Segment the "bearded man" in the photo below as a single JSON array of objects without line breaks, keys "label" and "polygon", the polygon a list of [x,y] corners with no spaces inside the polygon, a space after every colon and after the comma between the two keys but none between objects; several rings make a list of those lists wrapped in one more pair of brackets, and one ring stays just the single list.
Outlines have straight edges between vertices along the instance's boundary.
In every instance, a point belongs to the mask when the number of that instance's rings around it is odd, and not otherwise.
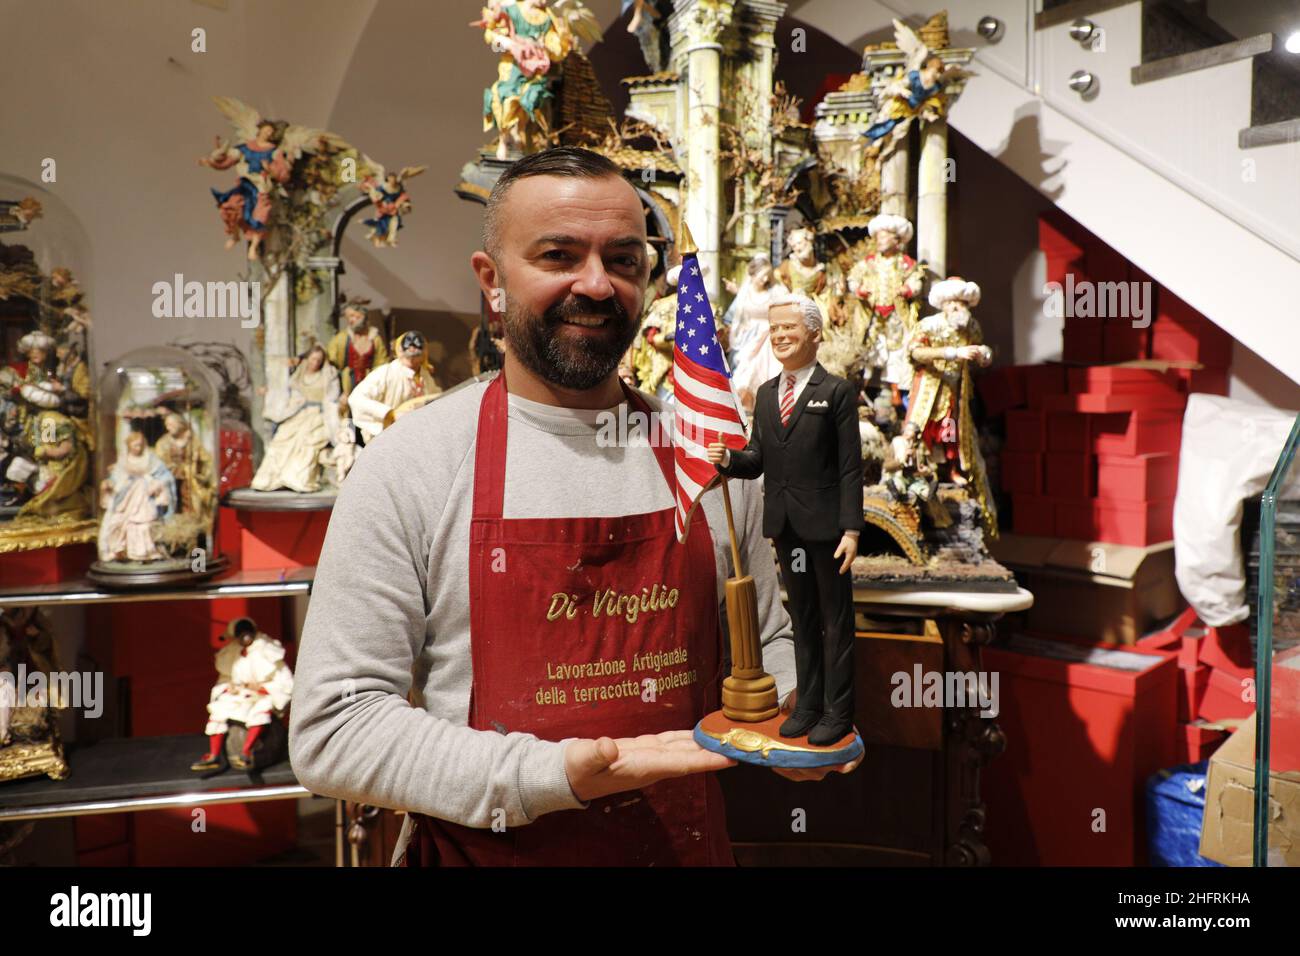
[{"label": "bearded man", "polygon": [[[502,318],[506,349],[500,375],[456,390],[401,418],[368,445],[337,499],[321,555],[298,660],[290,746],[298,779],[313,792],[408,811],[394,859],[407,865],[467,864],[652,865],[733,863],[716,775],[733,763],[694,744],[691,728],[717,704],[723,668],[721,615],[732,558],[719,491],[704,494],[684,543],[675,540],[672,444],[661,434],[611,444],[606,424],[634,411],[661,412],[664,404],[625,385],[616,371],[637,330],[649,274],[644,211],[635,191],[610,161],[584,149],[561,147],[527,156],[504,171],[487,202],[482,249],[470,258],[482,292]],[[732,489],[739,547],[757,584],[763,664],[786,697],[795,683],[790,623],[781,603],[772,554],[761,532],[761,498],[746,489]],[[822,775],[820,771],[783,771],[799,780]],[[614,615],[630,599],[638,613]]]}]

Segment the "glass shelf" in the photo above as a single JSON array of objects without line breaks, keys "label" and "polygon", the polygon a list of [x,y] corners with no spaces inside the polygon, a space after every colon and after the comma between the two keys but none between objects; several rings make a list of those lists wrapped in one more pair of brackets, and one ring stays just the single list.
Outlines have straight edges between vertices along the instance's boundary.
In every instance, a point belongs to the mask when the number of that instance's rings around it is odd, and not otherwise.
[{"label": "glass shelf", "polygon": [[274,570],[238,571],[193,585],[115,590],[110,591],[83,578],[69,580],[52,584],[0,589],[0,609],[27,606],[63,606],[67,605],[185,600],[211,600],[236,597],[271,597],[310,594],[315,571],[315,567],[303,567],[286,571]]},{"label": "glass shelf", "polygon": [[156,737],[117,738],[69,747],[66,756],[70,771],[66,780],[56,781],[43,777],[0,783],[0,821],[18,821],[189,806],[299,798],[313,795],[298,783],[287,760],[266,769],[255,778],[247,773],[233,770],[205,779],[187,769],[207,748],[208,740],[203,734]]}]

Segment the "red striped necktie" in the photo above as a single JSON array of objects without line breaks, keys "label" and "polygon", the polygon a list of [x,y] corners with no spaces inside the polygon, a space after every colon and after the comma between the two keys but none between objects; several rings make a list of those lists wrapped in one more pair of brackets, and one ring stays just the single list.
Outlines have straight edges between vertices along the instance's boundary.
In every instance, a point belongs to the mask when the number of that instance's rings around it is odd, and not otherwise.
[{"label": "red striped necktie", "polygon": [[780,414],[782,425],[787,425],[792,414],[795,402],[794,392],[795,382],[795,375],[792,373],[787,373],[784,378],[784,382],[785,386],[780,406]]}]

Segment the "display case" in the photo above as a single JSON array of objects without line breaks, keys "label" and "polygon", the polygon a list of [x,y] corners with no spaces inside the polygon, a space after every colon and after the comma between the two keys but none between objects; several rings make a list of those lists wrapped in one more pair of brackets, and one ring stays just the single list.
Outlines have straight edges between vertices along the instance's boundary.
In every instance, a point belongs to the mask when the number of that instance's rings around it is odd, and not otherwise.
[{"label": "display case", "polygon": [[215,380],[205,365],[185,350],[167,347],[153,347],[134,351],[109,364],[99,383],[98,454],[95,479],[96,505],[100,524],[97,542],[97,559],[90,567],[89,578],[107,587],[151,586],[205,580],[225,567],[215,533],[219,494],[218,393]]},{"label": "display case", "polygon": [[31,185],[0,176],[0,311],[0,553],[30,551],[92,541],[95,535],[91,488],[93,441],[89,305],[79,283],[87,256],[77,223],[58,202],[51,203],[48,194],[24,195]]}]

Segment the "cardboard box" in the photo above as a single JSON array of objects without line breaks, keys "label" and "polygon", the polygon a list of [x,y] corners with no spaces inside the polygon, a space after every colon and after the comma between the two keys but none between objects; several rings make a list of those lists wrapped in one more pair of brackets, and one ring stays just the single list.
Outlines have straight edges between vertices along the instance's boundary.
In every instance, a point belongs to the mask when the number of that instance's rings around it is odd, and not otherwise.
[{"label": "cardboard box", "polygon": [[1193,314],[1175,317],[1162,315],[1151,325],[1151,358],[1164,361],[1190,361],[1217,368],[1226,368],[1230,365],[1233,341],[1230,335],[1203,317]]},{"label": "cardboard box", "polygon": [[1049,412],[1070,411],[1093,414],[1105,414],[1125,412],[1165,410],[1167,414],[1174,410],[1180,414],[1187,401],[1186,394],[1176,391],[1164,392],[1101,394],[1076,394],[1042,395],[1040,405]]},{"label": "cardboard box", "polygon": [[1096,499],[1094,505],[1099,539],[1106,542],[1137,547],[1141,547],[1172,540],[1173,497],[1159,501],[1135,502]]},{"label": "cardboard box", "polygon": [[1054,532],[1057,537],[1089,541],[1097,539],[1097,526],[1092,499],[1084,498],[1080,500],[1066,500],[1054,499]]},{"label": "cardboard box", "polygon": [[1181,380],[1174,370],[1157,367],[1121,365],[1100,365],[1083,368],[1073,368],[1068,371],[1069,391],[1076,393],[1113,394],[1128,393],[1164,393],[1180,391]]},{"label": "cardboard box", "polygon": [[1043,488],[1043,454],[1036,452],[1022,452],[1004,449],[1000,454],[1000,474],[1002,490],[1009,493],[1031,496],[1041,495]]},{"label": "cardboard box", "polygon": [[1005,423],[1005,438],[1004,449],[1009,451],[1042,452],[1046,449],[1045,415],[1041,410],[1029,409],[1013,409],[1007,411]]},{"label": "cardboard box", "polygon": [[[1150,774],[1174,763],[1179,748],[1174,710],[1177,668],[1172,660],[1126,649],[1082,645],[1035,636],[1015,637],[983,649],[983,668],[999,675],[1000,714],[997,719],[1007,738],[1006,752],[982,771],[989,849],[997,865],[1135,866],[1145,862],[1145,781]],[[1092,825],[1099,809],[1105,811],[1105,831],[1100,833]]]},{"label": "cardboard box", "polygon": [[1112,317],[1105,322],[1103,336],[1103,361],[1108,363],[1150,358],[1151,349],[1151,336],[1148,328],[1134,328],[1131,318],[1119,317]]},{"label": "cardboard box", "polygon": [[1054,522],[1052,501],[1037,495],[1012,494],[1012,523],[1018,535],[1049,536],[1054,533]]},{"label": "cardboard box", "polygon": [[1062,357],[1064,361],[1073,363],[1094,364],[1103,362],[1105,358],[1104,337],[1104,324],[1097,320],[1067,317],[1063,329]]},{"label": "cardboard box", "polygon": [[1016,533],[1006,533],[989,542],[990,551],[997,560],[1016,573],[1019,582],[1036,596],[1027,618],[1030,629],[1088,640],[1132,645],[1158,622],[1173,617],[1184,604],[1175,581],[1172,541],[1145,547],[1130,547],[1093,541],[1060,540],[1044,536],[1027,536],[1019,530],[1020,501],[1016,501]]},{"label": "cardboard box", "polygon": [[1032,408],[1040,407],[1046,397],[1063,395],[1066,388],[1065,366],[1055,364],[1044,364],[1040,365],[1025,366],[1025,389],[1027,405]]},{"label": "cardboard box", "polygon": [[1046,445],[1048,452],[1079,452],[1086,453],[1090,451],[1090,416],[1069,412],[1054,412],[1047,415],[1046,424]]},{"label": "cardboard box", "polygon": [[[1253,831],[1255,792],[1255,720],[1246,720],[1210,758],[1206,801],[1199,852],[1207,858],[1229,866],[1251,866],[1253,862]],[[1268,865],[1300,867],[1300,773],[1270,771],[1268,841]]]},{"label": "cardboard box", "polygon": [[1173,498],[1177,489],[1178,456],[1166,453],[1132,456],[1097,456],[1097,497],[1116,501],[1143,502]]},{"label": "cardboard box", "polygon": [[1202,720],[1180,723],[1179,743],[1182,748],[1177,758],[1178,763],[1197,763],[1210,758],[1229,736],[1231,730],[1220,724]]},{"label": "cardboard box", "polygon": [[1085,452],[1049,452],[1045,457],[1045,490],[1049,496],[1074,501],[1091,498],[1095,493],[1096,478],[1095,473],[1095,461],[1092,456]]},{"label": "cardboard box", "polygon": [[1095,454],[1132,456],[1151,453],[1177,453],[1181,446],[1182,410],[1160,409],[1155,411],[1145,410],[1096,416],[1091,423],[1091,438],[1092,450]]},{"label": "cardboard box", "polygon": [[996,417],[1011,409],[1023,406],[1026,402],[1024,370],[1024,366],[1002,366],[979,373],[975,380],[978,393],[984,405],[985,414],[990,417]]}]

